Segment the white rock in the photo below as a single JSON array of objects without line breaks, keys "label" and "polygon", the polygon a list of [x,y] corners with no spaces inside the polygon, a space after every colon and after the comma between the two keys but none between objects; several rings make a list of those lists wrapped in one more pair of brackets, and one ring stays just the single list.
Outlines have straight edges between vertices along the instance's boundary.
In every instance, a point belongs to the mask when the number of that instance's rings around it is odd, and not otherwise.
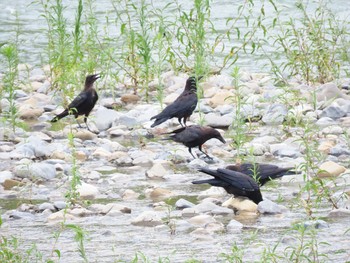
[{"label": "white rock", "polygon": [[152,168],[146,171],[146,176],[150,178],[164,178],[164,176],[168,173],[166,169],[164,168],[162,164],[158,163],[155,163],[152,167]]},{"label": "white rock", "polygon": [[202,214],[202,215],[195,216],[187,220],[193,225],[200,226],[205,226],[206,224],[216,222],[216,221],[212,216],[208,215],[206,215]]},{"label": "white rock", "polygon": [[0,184],[4,183],[4,181],[8,179],[12,179],[14,176],[12,172],[8,171],[1,171],[0,174]]},{"label": "white rock", "polygon": [[152,211],[145,211],[131,221],[132,226],[133,225],[140,226],[153,227],[158,226],[163,224],[162,220],[161,219],[158,214]]},{"label": "white rock", "polygon": [[82,182],[81,185],[78,185],[77,189],[79,193],[81,198],[84,199],[95,199],[96,197],[99,193],[99,191],[97,187],[93,185]]}]

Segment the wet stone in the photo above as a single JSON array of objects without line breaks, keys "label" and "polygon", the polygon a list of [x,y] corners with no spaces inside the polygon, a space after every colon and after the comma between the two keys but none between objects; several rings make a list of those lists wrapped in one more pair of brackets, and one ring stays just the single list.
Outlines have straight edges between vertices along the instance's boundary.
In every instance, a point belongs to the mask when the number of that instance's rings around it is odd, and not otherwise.
[{"label": "wet stone", "polygon": [[237,221],[232,219],[226,227],[228,233],[236,233],[241,231],[244,225],[241,223]]},{"label": "wet stone", "polygon": [[26,212],[16,211],[12,211],[9,216],[10,219],[23,219],[28,220],[30,221],[35,219],[35,215],[31,214],[33,213]]},{"label": "wet stone", "polygon": [[48,210],[52,211],[56,211],[56,209],[54,205],[50,203],[45,202],[45,203],[40,204],[38,207],[39,211],[43,211],[48,209]]},{"label": "wet stone", "polygon": [[190,208],[195,206],[194,204],[189,201],[182,198],[181,198],[175,203],[175,207],[178,209]]},{"label": "wet stone", "polygon": [[279,205],[267,199],[263,200],[264,201],[259,202],[257,209],[259,213],[264,214],[280,214],[285,212],[288,211],[287,208],[281,205]]},{"label": "wet stone", "polygon": [[348,209],[342,208],[338,208],[340,209],[335,209],[329,212],[328,217],[331,218],[346,217],[350,217],[350,210]]},{"label": "wet stone", "polygon": [[207,230],[203,228],[200,228],[196,229],[190,233],[190,235],[198,240],[213,240],[213,238],[208,230]]},{"label": "wet stone", "polygon": [[188,218],[188,222],[192,224],[193,225],[201,226],[205,226],[206,224],[216,222],[216,221],[212,216],[208,215],[201,214],[193,217],[189,219]]},{"label": "wet stone", "polygon": [[64,201],[55,201],[53,204],[55,208],[59,210],[64,209],[67,207],[67,203]]},{"label": "wet stone", "polygon": [[323,220],[309,220],[311,221],[307,221],[303,223],[298,224],[307,228],[311,228],[320,229],[329,228],[329,224]]},{"label": "wet stone", "polygon": [[136,226],[153,227],[158,226],[163,224],[162,220],[161,219],[157,213],[150,211],[145,211],[131,221],[131,224]]}]

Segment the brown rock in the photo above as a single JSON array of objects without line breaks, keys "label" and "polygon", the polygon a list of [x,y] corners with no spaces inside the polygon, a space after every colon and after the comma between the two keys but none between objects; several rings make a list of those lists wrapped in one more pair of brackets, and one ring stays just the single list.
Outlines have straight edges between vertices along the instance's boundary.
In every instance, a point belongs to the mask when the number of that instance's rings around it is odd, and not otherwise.
[{"label": "brown rock", "polygon": [[9,190],[16,186],[22,186],[25,184],[21,182],[16,180],[10,179],[6,179],[3,183],[3,185],[5,190]]},{"label": "brown rock", "polygon": [[345,167],[340,165],[336,163],[331,161],[327,161],[322,164],[321,165],[319,168],[320,170],[318,174],[316,174],[320,177],[336,177],[343,173],[346,169]]},{"label": "brown rock", "polygon": [[234,96],[234,95],[231,91],[223,90],[215,94],[209,101],[209,105],[214,108],[220,105],[229,104],[233,100],[229,98]]},{"label": "brown rock", "polygon": [[122,95],[121,97],[121,101],[127,104],[129,103],[133,103],[133,104],[137,103],[140,99],[141,98],[137,95],[133,94],[125,94],[127,95]]}]

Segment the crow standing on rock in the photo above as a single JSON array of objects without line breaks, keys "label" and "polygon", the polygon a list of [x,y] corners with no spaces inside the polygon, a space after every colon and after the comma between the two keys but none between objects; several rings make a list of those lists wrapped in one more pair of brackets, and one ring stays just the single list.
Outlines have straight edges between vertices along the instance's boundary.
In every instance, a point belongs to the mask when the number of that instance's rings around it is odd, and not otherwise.
[{"label": "crow standing on rock", "polygon": [[206,141],[210,139],[215,138],[219,140],[223,143],[227,143],[226,142],[219,132],[213,128],[207,126],[203,127],[198,125],[193,125],[181,128],[166,134],[173,134],[167,139],[172,141],[179,142],[187,146],[189,151],[191,155],[195,158],[191,151],[193,147],[198,147],[200,151],[206,155],[210,159],[212,158],[202,150],[202,146]]},{"label": "crow standing on rock", "polygon": [[[94,82],[101,76],[98,73],[93,75],[89,75],[86,77],[84,89],[68,106],[64,111],[53,118],[50,122],[56,122],[62,118],[68,115],[74,115],[76,119],[80,115],[85,115],[84,121],[88,130],[90,130],[87,124],[87,118],[94,107],[98,99],[97,93],[93,86]],[[80,128],[81,126],[77,120],[77,122]]]},{"label": "crow standing on rock", "polygon": [[[152,117],[151,120],[155,119],[155,120],[151,127],[154,127],[172,118],[177,118],[181,126],[186,126],[186,121],[192,114],[196,107],[198,101],[196,92],[197,90],[197,81],[196,77],[191,77],[187,79],[185,88],[184,90],[173,103],[164,108],[162,112]],[[199,81],[202,77],[198,77]],[[183,125],[181,121],[181,120],[183,120]]]}]

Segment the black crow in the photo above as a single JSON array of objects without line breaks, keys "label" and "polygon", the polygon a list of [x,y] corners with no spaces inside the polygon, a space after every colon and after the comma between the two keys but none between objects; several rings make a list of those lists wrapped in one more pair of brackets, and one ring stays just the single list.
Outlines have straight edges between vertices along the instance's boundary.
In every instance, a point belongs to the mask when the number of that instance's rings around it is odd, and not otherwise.
[{"label": "black crow", "polygon": [[262,186],[267,182],[273,179],[279,178],[285,175],[292,175],[297,173],[297,172],[290,169],[294,169],[292,167],[286,168],[282,168],[275,165],[268,164],[252,163],[241,163],[243,164],[229,165],[225,168],[227,169],[239,172],[247,175],[254,178],[258,183]]},{"label": "black crow", "polygon": [[210,175],[214,177],[214,179],[210,179],[194,181],[191,183],[196,184],[202,184],[207,183],[213,186],[222,187],[226,190],[226,192],[234,195],[235,197],[240,196],[246,197],[253,201],[253,202],[257,204],[263,200],[260,190],[259,186],[255,180],[251,177],[243,173],[226,169],[221,169],[213,170],[206,168],[200,168],[199,171]]},{"label": "black crow", "polygon": [[[197,81],[195,77],[191,77],[187,79],[185,88],[183,92],[179,95],[175,101],[163,109],[163,111],[157,115],[153,116],[150,120],[155,119],[155,120],[151,127],[154,127],[164,122],[169,119],[176,117],[178,120],[181,126],[185,126],[187,120],[192,114],[196,107],[198,101],[196,92],[197,90]],[[199,81],[202,77],[198,77]],[[183,118],[183,125],[181,121]]]},{"label": "black crow", "polygon": [[[93,86],[94,82],[101,76],[98,73],[93,75],[89,75],[86,77],[84,89],[68,106],[64,111],[53,118],[50,122],[56,122],[62,118],[68,115],[74,115],[76,119],[80,115],[85,115],[84,121],[88,130],[90,130],[87,124],[87,118],[94,107],[98,99],[97,93]],[[80,128],[81,126],[77,120],[77,122]]]},{"label": "black crow", "polygon": [[202,146],[206,141],[210,139],[215,138],[219,140],[224,143],[226,143],[226,142],[219,132],[220,131],[215,130],[215,129],[208,126],[203,127],[198,125],[190,125],[192,126],[184,127],[180,128],[171,132],[166,134],[173,134],[168,139],[181,143],[188,147],[188,149],[191,155],[195,158],[191,151],[193,147],[198,147],[201,152],[205,154],[208,158],[212,158],[202,150]]}]

